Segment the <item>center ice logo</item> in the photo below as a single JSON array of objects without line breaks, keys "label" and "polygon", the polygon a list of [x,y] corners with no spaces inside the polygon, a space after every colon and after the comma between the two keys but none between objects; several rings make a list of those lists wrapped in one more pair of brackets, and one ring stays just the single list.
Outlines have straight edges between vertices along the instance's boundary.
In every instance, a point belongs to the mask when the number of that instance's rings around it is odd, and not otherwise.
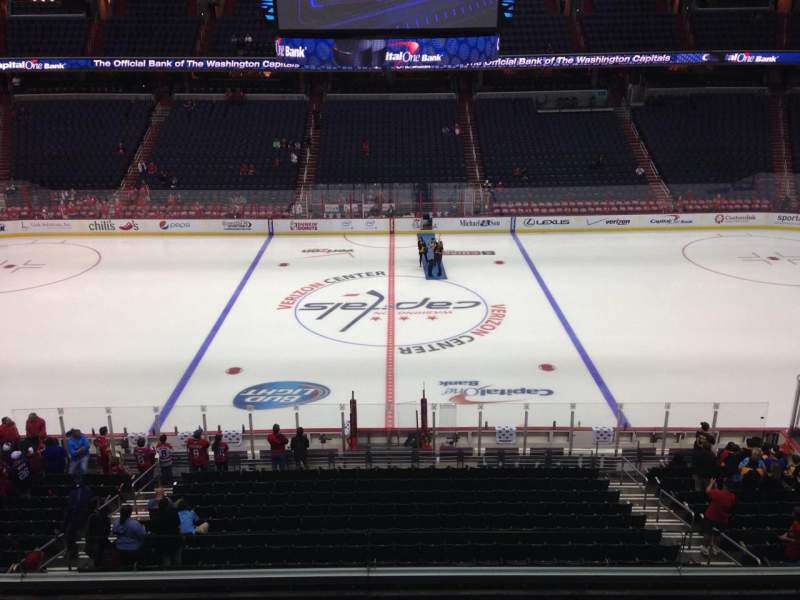
[{"label": "center ice logo", "polygon": [[239,392],[234,398],[234,406],[245,410],[251,407],[256,410],[282,408],[310,403],[324,398],[330,395],[330,389],[320,384],[296,381],[280,381],[276,382],[269,382],[249,387]]},{"label": "center ice logo", "polygon": [[434,352],[464,345],[491,333],[501,324],[506,314],[506,305],[489,305],[477,291],[450,281],[428,281],[418,276],[397,276],[395,286],[397,295],[392,299],[388,298],[388,283],[384,272],[371,272],[333,277],[301,287],[287,296],[278,307],[279,310],[292,308],[296,322],[306,330],[320,337],[342,343],[365,346],[386,347],[388,327],[394,327],[395,345],[400,355]]}]

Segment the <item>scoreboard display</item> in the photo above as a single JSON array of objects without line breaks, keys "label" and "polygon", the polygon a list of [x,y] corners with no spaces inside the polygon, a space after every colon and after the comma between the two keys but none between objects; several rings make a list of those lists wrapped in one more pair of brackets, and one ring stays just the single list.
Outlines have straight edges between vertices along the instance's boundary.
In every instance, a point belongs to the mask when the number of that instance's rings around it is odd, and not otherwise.
[{"label": "scoreboard display", "polygon": [[393,32],[400,30],[431,31],[492,31],[497,28],[499,11],[498,0],[275,0],[277,11],[277,21],[279,30],[287,32],[323,33],[333,35],[338,33]]}]

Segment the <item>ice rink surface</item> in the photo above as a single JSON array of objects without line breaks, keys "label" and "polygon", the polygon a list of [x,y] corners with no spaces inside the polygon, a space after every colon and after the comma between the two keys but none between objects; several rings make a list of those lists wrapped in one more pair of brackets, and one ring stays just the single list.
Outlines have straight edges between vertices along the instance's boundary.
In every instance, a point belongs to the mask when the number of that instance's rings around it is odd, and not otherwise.
[{"label": "ice rink surface", "polygon": [[580,425],[661,427],[666,403],[670,403],[670,425],[690,427],[713,416],[713,403],[720,403],[718,427],[784,427],[788,423],[800,361],[800,233],[756,230],[719,233],[710,231],[444,235],[447,281],[427,281],[419,267],[415,236],[139,237],[6,238],[0,242],[0,304],[4,318],[0,412],[22,424],[31,409],[46,418],[50,431],[58,431],[58,408],[62,408],[66,427],[96,428],[104,424],[110,407],[116,430],[145,431],[159,414],[163,427],[188,431],[201,424],[203,408],[210,428],[240,429],[252,413],[255,427],[264,430],[276,422],[291,429],[297,417],[306,428],[340,426],[340,406],[356,393],[360,428],[413,427],[423,385],[440,427],[475,427],[480,409],[488,425],[522,425],[525,403],[533,426],[569,425],[571,403]]}]

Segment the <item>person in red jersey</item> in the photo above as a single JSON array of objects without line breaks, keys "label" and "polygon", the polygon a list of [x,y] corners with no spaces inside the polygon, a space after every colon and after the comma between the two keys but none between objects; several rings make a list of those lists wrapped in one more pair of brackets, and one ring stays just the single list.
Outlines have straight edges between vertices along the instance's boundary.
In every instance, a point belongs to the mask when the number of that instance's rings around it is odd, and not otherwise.
[{"label": "person in red jersey", "polygon": [[709,505],[704,514],[705,519],[703,521],[705,527],[704,538],[704,544],[701,548],[701,553],[705,555],[711,554],[716,555],[719,536],[712,529],[723,530],[728,526],[732,510],[736,502],[736,497],[733,492],[729,490],[725,479],[712,480],[706,489],[706,493],[709,499]]},{"label": "person in red jersey", "polygon": [[271,433],[267,436],[267,440],[270,446],[272,466],[272,471],[276,470],[283,471],[287,470],[287,466],[286,445],[290,442],[280,431],[280,426],[274,423]]},{"label": "person in red jersey", "polygon": [[26,450],[26,454],[32,478],[35,481],[42,479],[45,475],[46,466],[45,461],[39,450],[31,445]]},{"label": "person in red jersey", "polygon": [[167,442],[167,436],[163,433],[159,438],[159,442],[156,447],[156,452],[158,456],[161,475],[161,485],[171,485],[173,482],[172,464],[173,466],[173,446]]},{"label": "person in red jersey", "polygon": [[221,434],[216,434],[214,440],[211,446],[217,471],[220,472],[228,472],[228,457],[229,447],[227,443],[223,441]]},{"label": "person in red jersey", "polygon": [[110,462],[111,458],[110,441],[107,436],[108,432],[108,428],[104,426],[99,429],[99,435],[94,439],[93,443],[95,447],[97,455],[97,461],[98,465],[104,474],[110,474]]},{"label": "person in red jersey", "polygon": [[788,531],[778,538],[786,543],[784,554],[787,561],[796,562],[800,559],[800,507],[793,508],[793,521]]},{"label": "person in red jersey", "polygon": [[149,446],[148,446],[144,437],[137,438],[137,446],[133,452],[139,473],[143,476],[143,483],[145,488],[150,484],[153,478],[153,471],[151,468],[154,466],[156,458],[155,451]]},{"label": "person in red jersey", "polygon": [[40,447],[42,445],[44,440],[47,436],[46,429],[46,424],[44,420],[35,413],[31,411],[26,422],[26,436],[29,438],[34,438],[38,439]]},{"label": "person in red jersey", "polygon": [[186,443],[189,459],[191,471],[194,472],[206,471],[209,463],[209,456],[208,451],[209,447],[209,443],[202,435],[202,429],[198,429],[194,433],[192,437],[188,439]]},{"label": "person in red jersey", "polygon": [[0,423],[0,444],[7,443],[14,447],[20,442],[20,436],[14,421],[8,417],[3,417]]}]

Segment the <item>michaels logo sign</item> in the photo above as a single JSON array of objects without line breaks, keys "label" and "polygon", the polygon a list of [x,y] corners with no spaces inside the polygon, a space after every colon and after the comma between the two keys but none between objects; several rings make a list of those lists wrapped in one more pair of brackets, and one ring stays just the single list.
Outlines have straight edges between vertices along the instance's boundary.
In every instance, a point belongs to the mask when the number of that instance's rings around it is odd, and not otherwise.
[{"label": "michaels logo sign", "polygon": [[465,227],[478,227],[482,228],[487,227],[501,227],[501,221],[496,219],[460,219],[459,222],[460,226]]},{"label": "michaels logo sign", "polygon": [[283,39],[279,37],[276,40],[275,44],[276,56],[280,58],[287,58],[306,59],[306,47],[297,47],[284,44]]}]

